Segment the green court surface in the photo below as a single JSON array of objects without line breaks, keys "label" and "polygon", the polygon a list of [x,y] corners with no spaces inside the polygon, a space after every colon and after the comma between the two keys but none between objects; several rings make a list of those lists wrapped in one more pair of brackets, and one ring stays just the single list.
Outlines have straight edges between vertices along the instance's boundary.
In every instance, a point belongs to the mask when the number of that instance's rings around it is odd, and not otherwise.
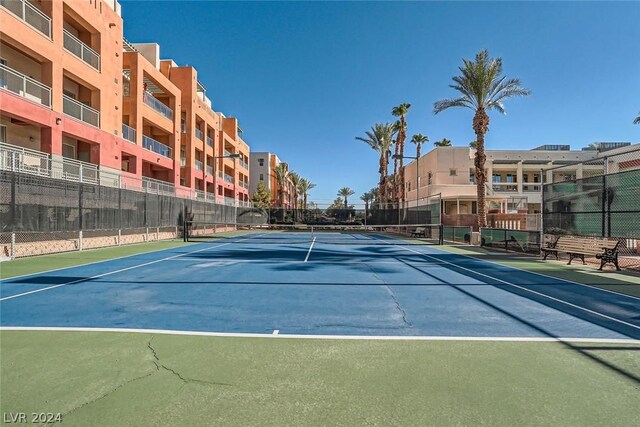
[{"label": "green court surface", "polygon": [[640,412],[640,346],[613,344],[535,342],[338,340],[154,335],[142,333],[2,331],[1,412],[62,412],[62,425],[76,426],[101,425],[542,425],[636,425]]}]

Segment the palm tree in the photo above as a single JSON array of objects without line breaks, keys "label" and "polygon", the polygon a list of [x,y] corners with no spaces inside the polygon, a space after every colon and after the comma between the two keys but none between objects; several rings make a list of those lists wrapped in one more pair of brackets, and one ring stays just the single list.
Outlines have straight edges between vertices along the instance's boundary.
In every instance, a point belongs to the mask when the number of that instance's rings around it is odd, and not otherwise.
[{"label": "palm tree", "polygon": [[403,197],[404,193],[404,170],[403,165],[404,161],[403,157],[404,153],[407,126],[405,118],[412,104],[407,103],[402,103],[392,109],[392,115],[399,118],[396,127],[397,132],[396,137],[396,141],[395,154],[398,155],[394,160],[394,177],[399,169],[400,173],[400,177],[396,181],[397,185],[393,185],[394,201],[398,201]]},{"label": "palm tree", "polygon": [[597,143],[591,143],[584,148],[584,149],[590,151],[595,151],[599,150],[600,145]]},{"label": "palm tree", "polygon": [[413,134],[411,141],[409,142],[416,144],[416,157],[419,158],[421,154],[421,145],[429,141],[428,137],[419,133],[414,135]]},{"label": "palm tree", "polygon": [[472,124],[473,129],[476,135],[477,147],[474,164],[477,185],[478,227],[486,227],[485,187],[486,183],[485,163],[486,159],[484,137],[488,130],[490,119],[487,112],[492,109],[504,114],[504,108],[503,101],[512,97],[529,95],[530,91],[522,87],[519,79],[508,79],[502,75],[502,58],[490,58],[486,49],[477,54],[474,61],[463,59],[463,66],[459,68],[461,75],[453,77],[454,84],[449,86],[461,93],[462,97],[441,100],[434,103],[434,115],[452,107],[463,107],[471,109],[475,112]]},{"label": "palm tree", "polygon": [[636,124],[640,124],[640,114],[635,118],[633,123]]},{"label": "palm tree", "polygon": [[286,164],[281,163],[274,168],[276,180],[278,184],[278,203],[280,208],[284,208],[284,191],[287,181],[289,177],[289,173]]},{"label": "palm tree", "polygon": [[365,211],[368,211],[369,207],[369,204],[374,200],[375,196],[375,188],[371,190],[366,192],[360,196],[360,199],[365,202]]},{"label": "palm tree", "polygon": [[341,197],[344,197],[344,208],[348,210],[348,197],[356,193],[353,190],[348,187],[344,187],[339,190],[337,195]]},{"label": "palm tree", "polygon": [[312,183],[312,182],[305,178],[301,178],[298,184],[298,186],[297,190],[299,193],[303,198],[303,209],[307,210],[307,202],[308,194],[310,190],[316,187],[316,184]]},{"label": "palm tree", "polygon": [[384,205],[387,201],[387,175],[389,159],[391,152],[391,148],[393,144],[394,128],[393,124],[387,123],[384,124],[378,123],[372,127],[370,131],[365,132],[366,137],[356,137],[357,140],[367,143],[373,149],[378,152],[380,156],[379,165],[379,171],[380,177],[378,191],[379,203]]},{"label": "palm tree", "polygon": [[294,213],[294,220],[297,220],[298,200],[298,185],[300,181],[301,178],[299,174],[293,171],[289,172],[289,179],[292,185],[294,203],[293,204],[295,210]]},{"label": "palm tree", "polygon": [[443,138],[442,140],[434,142],[434,145],[437,147],[449,147],[452,145],[450,140],[446,138]]},{"label": "palm tree", "polygon": [[473,141],[469,143],[469,147],[473,149],[476,149],[477,150],[478,145],[477,141]]}]

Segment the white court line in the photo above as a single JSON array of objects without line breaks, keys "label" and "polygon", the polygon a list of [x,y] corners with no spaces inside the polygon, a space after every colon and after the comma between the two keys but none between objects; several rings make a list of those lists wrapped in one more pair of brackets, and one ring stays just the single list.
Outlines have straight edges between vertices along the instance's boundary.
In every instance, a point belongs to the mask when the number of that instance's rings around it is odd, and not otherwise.
[{"label": "white court line", "polygon": [[475,341],[498,342],[563,342],[617,344],[640,344],[640,340],[634,339],[599,338],[549,337],[507,337],[442,336],[411,336],[349,335],[317,335],[295,334],[237,333],[211,332],[155,329],[105,328],[77,327],[40,327],[0,326],[0,331],[33,331],[66,332],[101,332],[134,333],[167,335],[225,337],[289,339],[345,340],[379,340],[402,341]]},{"label": "white court line", "polygon": [[546,294],[529,289],[497,278],[450,262],[438,259],[434,257],[415,250],[400,246],[404,249],[421,255],[421,256],[433,259],[473,273],[494,280],[498,281],[510,286],[532,293],[570,306],[596,315],[631,327],[640,330],[640,326],[635,325],[598,312],[551,296]]},{"label": "white court line", "polygon": [[192,251],[148,262],[117,270],[104,273],[81,279],[37,289],[30,291],[1,298],[0,297],[0,302],[24,296],[73,284],[107,276],[118,273],[158,263],[194,253],[214,249],[231,244],[234,242],[230,242],[211,247],[207,247]]},{"label": "white court line", "polygon": [[312,241],[306,256],[304,262],[306,263],[308,260],[311,253],[311,252],[316,240],[316,237],[314,237]]},{"label": "white court line", "polygon": [[273,330],[272,336],[273,335],[279,335],[279,331],[280,330],[277,329]]},{"label": "white court line", "polygon": [[[486,262],[491,264],[495,264],[503,267],[544,277],[569,283],[586,287],[597,290],[611,293],[615,294],[619,296],[640,300],[640,298],[632,295],[625,294],[611,290],[597,287],[590,285],[573,281],[568,279],[561,278],[552,276],[542,273],[535,272],[504,264],[494,261],[486,260],[482,259],[469,255],[462,254],[454,252],[450,252],[442,249],[437,249],[439,250],[448,253],[472,259]],[[505,255],[500,253],[494,255]]]}]

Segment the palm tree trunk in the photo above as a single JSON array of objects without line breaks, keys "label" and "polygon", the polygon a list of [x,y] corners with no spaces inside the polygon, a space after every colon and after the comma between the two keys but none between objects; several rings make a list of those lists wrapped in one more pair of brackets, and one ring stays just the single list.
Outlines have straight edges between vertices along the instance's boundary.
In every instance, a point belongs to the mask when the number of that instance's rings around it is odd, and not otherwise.
[{"label": "palm tree trunk", "polygon": [[416,147],[416,157],[420,158],[421,149],[421,145],[419,142]]},{"label": "palm tree trunk", "polygon": [[383,205],[386,203],[386,172],[385,161],[386,153],[381,153],[379,164],[379,172],[380,176],[379,185],[379,196],[380,200]]},{"label": "palm tree trunk", "polygon": [[478,221],[477,223],[479,228],[487,226],[486,205],[485,199],[486,189],[486,179],[485,166],[486,158],[484,144],[484,134],[488,131],[489,117],[483,108],[477,110],[473,120],[473,128],[477,138],[477,148],[474,161],[477,187],[477,205]]}]

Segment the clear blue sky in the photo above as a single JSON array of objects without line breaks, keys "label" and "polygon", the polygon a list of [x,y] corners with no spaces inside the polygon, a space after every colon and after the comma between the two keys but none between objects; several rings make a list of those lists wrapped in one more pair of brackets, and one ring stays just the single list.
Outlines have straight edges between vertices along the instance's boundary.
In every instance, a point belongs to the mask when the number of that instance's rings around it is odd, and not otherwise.
[{"label": "clear blue sky", "polygon": [[[502,57],[506,76],[520,78],[533,96],[506,101],[507,116],[494,113],[486,142],[489,149],[527,149],[547,143],[570,144],[575,150],[595,141],[640,141],[640,126],[631,123],[640,110],[640,2],[503,2],[481,3],[455,2],[323,2],[230,2],[126,1],[121,2],[127,40],[134,42],[158,42],[161,47],[161,58],[195,66],[216,111],[238,118],[252,151],[273,151],[294,170],[318,184],[310,199],[323,202],[333,201],[340,186],[350,186],[358,196],[377,184],[378,155],[355,138],[377,122],[392,121],[391,108],[404,101],[413,104],[407,118],[409,135],[420,132],[434,141],[446,137],[462,147],[475,139],[471,126],[472,112],[465,109],[446,111],[436,116],[432,114],[433,102],[457,94],[448,86],[463,58],[471,58],[484,47],[493,56]],[[407,155],[415,155],[414,146],[409,143]]]}]

